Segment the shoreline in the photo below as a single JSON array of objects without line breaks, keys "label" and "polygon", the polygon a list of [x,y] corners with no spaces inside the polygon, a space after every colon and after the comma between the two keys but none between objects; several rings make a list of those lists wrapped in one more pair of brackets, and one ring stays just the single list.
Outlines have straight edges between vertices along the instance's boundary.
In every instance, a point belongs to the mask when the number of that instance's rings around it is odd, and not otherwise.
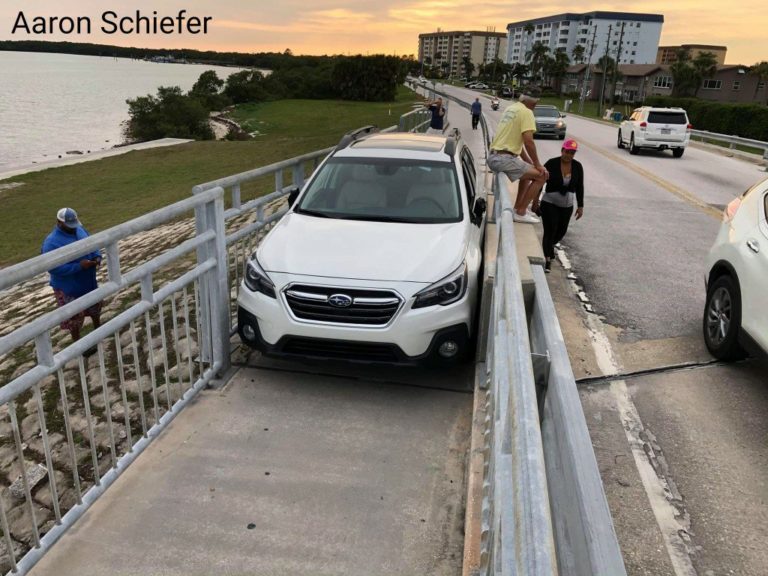
[{"label": "shoreline", "polygon": [[119,155],[135,150],[141,150],[182,144],[195,141],[190,139],[168,138],[134,144],[118,145],[106,150],[102,150],[94,152],[81,154],[75,154],[65,158],[59,158],[48,161],[39,162],[11,169],[6,171],[0,172],[0,182],[21,175],[42,171],[50,168],[54,168],[82,163]]}]

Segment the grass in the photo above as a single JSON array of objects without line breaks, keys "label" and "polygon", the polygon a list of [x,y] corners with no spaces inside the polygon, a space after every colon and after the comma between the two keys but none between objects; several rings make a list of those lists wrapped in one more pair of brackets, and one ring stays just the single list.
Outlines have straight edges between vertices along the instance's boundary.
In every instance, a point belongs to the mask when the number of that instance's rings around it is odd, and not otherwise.
[{"label": "grass", "polygon": [[419,97],[401,86],[394,103],[375,103],[322,100],[287,100],[243,106],[234,111],[233,117],[257,128],[261,134],[253,140],[237,142],[217,141],[195,142],[176,146],[131,152],[115,157],[18,176],[2,182],[24,182],[21,187],[0,191],[3,209],[0,213],[0,266],[6,266],[39,254],[41,243],[54,226],[56,210],[64,205],[74,207],[90,233],[102,230],[188,197],[194,185],[268,164],[333,145],[346,131],[370,124],[386,127],[397,123],[400,115],[412,109],[412,103]]}]

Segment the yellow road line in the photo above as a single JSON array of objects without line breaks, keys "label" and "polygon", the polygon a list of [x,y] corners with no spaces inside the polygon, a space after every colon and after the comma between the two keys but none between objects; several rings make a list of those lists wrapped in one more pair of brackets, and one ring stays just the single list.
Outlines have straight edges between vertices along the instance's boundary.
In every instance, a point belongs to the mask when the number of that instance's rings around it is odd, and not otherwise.
[{"label": "yellow road line", "polygon": [[579,143],[602,155],[607,158],[616,162],[650,180],[669,192],[691,205],[699,209],[708,215],[719,220],[722,218],[722,212],[703,201],[691,193],[676,186],[653,173],[638,166],[632,162],[620,157],[616,154],[605,150],[584,140],[580,140]]}]

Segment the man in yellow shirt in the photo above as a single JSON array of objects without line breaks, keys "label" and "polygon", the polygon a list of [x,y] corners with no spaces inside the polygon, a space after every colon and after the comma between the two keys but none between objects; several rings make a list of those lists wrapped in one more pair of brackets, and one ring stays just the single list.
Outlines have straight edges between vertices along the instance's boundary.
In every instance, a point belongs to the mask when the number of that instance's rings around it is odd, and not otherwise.
[{"label": "man in yellow shirt", "polygon": [[535,223],[540,221],[536,216],[528,212],[528,206],[541,189],[548,177],[547,171],[539,161],[533,136],[536,130],[535,120],[533,111],[539,99],[522,94],[518,101],[507,108],[504,112],[493,140],[487,162],[488,167],[495,173],[504,172],[512,182],[520,180],[513,218],[515,222]]}]

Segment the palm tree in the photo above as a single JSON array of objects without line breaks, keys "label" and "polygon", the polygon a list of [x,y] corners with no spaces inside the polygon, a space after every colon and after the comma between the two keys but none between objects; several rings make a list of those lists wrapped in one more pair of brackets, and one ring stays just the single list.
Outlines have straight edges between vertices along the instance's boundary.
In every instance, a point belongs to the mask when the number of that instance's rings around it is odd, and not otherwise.
[{"label": "palm tree", "polygon": [[468,83],[473,72],[475,67],[471,60],[468,56],[462,57],[462,62],[467,83]]},{"label": "palm tree", "polygon": [[585,47],[579,44],[573,49],[572,53],[573,61],[576,63],[583,63],[585,58]]},{"label": "palm tree", "polygon": [[549,47],[538,40],[526,54],[526,59],[529,63],[532,79],[534,83],[535,83],[539,73],[541,71],[549,51]]},{"label": "palm tree", "polygon": [[683,97],[688,96],[698,89],[698,84],[702,83],[696,79],[696,71],[691,64],[690,50],[686,49],[679,49],[676,54],[676,59],[670,67],[673,82],[672,95],[678,97]]},{"label": "palm tree", "polygon": [[701,52],[692,60],[692,66],[695,72],[695,77],[697,81],[695,90],[694,91],[694,96],[697,96],[698,92],[702,85],[704,79],[712,78],[717,73],[717,60],[714,54],[710,52]]},{"label": "palm tree", "polygon": [[550,65],[550,70],[549,72],[551,79],[555,81],[557,85],[556,89],[559,93],[561,83],[567,72],[567,70],[570,65],[570,60],[564,49],[557,49]]},{"label": "palm tree", "polygon": [[768,107],[768,61],[761,61],[751,67],[749,72],[750,74],[758,77],[758,82],[755,89],[754,98],[756,99],[760,81],[763,83],[764,96],[765,100],[764,104]]}]

